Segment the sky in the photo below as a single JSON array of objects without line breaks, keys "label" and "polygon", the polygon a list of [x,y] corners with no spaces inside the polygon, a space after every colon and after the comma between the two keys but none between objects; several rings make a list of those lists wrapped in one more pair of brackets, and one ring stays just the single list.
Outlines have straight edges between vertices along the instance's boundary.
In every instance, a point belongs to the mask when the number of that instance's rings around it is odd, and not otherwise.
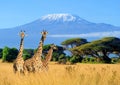
[{"label": "sky", "polygon": [[104,23],[111,24],[116,26],[120,26],[120,0],[0,0],[0,29],[9,28],[10,28],[21,25],[29,23],[35,20],[40,18],[40,17],[48,14],[59,13],[65,13],[74,14],[80,16],[82,18],[91,22],[100,23]]}]

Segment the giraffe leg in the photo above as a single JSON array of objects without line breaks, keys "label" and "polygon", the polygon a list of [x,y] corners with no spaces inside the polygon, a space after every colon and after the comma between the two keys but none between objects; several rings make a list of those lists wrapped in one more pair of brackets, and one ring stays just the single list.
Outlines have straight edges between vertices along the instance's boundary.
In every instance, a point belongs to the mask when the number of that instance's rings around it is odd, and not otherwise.
[{"label": "giraffe leg", "polygon": [[29,73],[28,72],[26,65],[23,65],[23,72],[25,75]]},{"label": "giraffe leg", "polygon": [[16,73],[17,69],[16,64],[15,65],[14,63],[13,68],[14,73]]},{"label": "giraffe leg", "polygon": [[48,63],[45,67],[45,71],[48,71],[49,70]]}]

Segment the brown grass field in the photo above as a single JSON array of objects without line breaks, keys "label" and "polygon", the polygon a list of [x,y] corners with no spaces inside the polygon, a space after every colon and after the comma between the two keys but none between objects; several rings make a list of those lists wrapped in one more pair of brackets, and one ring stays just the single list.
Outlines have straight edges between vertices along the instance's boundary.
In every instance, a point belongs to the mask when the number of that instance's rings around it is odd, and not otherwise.
[{"label": "brown grass field", "polygon": [[0,85],[120,85],[120,64],[85,64],[67,65],[61,65],[52,63],[51,62],[49,66],[49,70],[50,71],[46,72],[33,73],[25,75],[14,74],[13,72],[12,63],[1,63],[0,61]]}]

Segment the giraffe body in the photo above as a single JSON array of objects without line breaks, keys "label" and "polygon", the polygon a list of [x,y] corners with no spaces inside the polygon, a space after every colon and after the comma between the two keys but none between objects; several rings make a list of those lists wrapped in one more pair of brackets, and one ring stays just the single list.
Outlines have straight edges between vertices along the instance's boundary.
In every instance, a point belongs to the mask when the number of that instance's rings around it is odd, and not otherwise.
[{"label": "giraffe body", "polygon": [[[36,72],[36,71],[39,71],[39,69],[41,64],[41,55],[42,55],[41,49],[42,50],[42,46],[40,46],[39,50],[40,50],[40,52],[38,51],[33,56],[33,57],[25,61],[25,63],[24,63],[24,70],[29,72]],[[41,43],[41,42],[40,42]],[[41,45],[41,44],[40,45]]]}]

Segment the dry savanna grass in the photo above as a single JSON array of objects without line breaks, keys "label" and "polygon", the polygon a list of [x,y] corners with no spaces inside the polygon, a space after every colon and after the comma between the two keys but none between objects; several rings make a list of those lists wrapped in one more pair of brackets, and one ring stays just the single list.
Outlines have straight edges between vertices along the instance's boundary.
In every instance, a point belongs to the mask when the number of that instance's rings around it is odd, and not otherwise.
[{"label": "dry savanna grass", "polygon": [[13,71],[12,67],[12,63],[1,63],[0,61],[0,85],[120,85],[120,64],[85,64],[67,65],[61,65],[50,63],[49,67],[49,71],[47,72],[32,73],[30,74],[24,75],[14,74]]}]

